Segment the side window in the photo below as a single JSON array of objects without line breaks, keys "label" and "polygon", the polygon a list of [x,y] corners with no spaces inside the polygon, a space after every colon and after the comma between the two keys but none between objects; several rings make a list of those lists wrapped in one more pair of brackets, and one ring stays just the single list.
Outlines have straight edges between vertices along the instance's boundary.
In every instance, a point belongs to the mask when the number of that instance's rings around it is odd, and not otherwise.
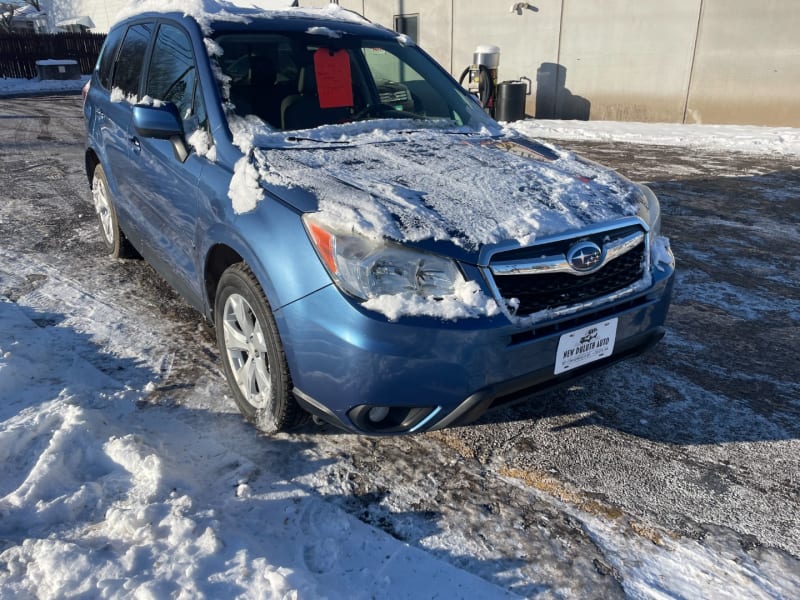
[{"label": "side window", "polygon": [[179,28],[166,24],[160,26],[152,54],[145,94],[155,99],[175,104],[184,122],[185,131],[188,136],[198,126],[197,118],[205,113],[204,107],[195,107],[195,98],[201,95],[195,93],[197,80],[194,56],[190,41],[185,33]]},{"label": "side window", "polygon": [[105,89],[110,89],[111,85],[112,68],[114,63],[114,60],[125,30],[122,28],[118,28],[111,31],[105,41],[97,67],[99,83]]},{"label": "side window", "polygon": [[195,86],[195,90],[193,112],[194,126],[195,128],[200,127],[206,128],[207,124],[207,115],[202,95],[199,81],[196,81]]},{"label": "side window", "polygon": [[126,96],[138,95],[140,78],[144,57],[153,28],[151,23],[133,25],[129,28],[122,45],[113,76],[113,87],[120,88]]}]

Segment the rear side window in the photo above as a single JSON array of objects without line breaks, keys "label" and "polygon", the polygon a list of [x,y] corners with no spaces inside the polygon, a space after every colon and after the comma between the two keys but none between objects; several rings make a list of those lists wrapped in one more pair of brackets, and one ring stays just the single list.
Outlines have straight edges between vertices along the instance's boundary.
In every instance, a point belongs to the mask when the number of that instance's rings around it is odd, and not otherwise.
[{"label": "rear side window", "polygon": [[138,95],[140,78],[145,54],[153,28],[153,23],[136,24],[129,28],[122,45],[113,76],[113,87],[121,89],[126,96]]},{"label": "rear side window", "polygon": [[98,62],[98,77],[100,85],[106,89],[110,89],[111,83],[112,71],[114,60],[125,30],[122,28],[117,28],[109,33],[103,46],[102,52]]}]

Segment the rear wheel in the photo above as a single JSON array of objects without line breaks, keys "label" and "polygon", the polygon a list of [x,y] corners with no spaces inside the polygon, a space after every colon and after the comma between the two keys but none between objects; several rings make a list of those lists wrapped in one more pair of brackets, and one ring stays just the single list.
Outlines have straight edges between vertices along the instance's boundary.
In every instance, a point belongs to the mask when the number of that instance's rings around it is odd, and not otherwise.
[{"label": "rear wheel", "polygon": [[222,358],[223,368],[238,408],[246,418],[254,423],[258,429],[270,433],[290,429],[304,422],[307,416],[294,399],[288,366],[272,312],[255,277],[246,265],[239,263],[228,268],[220,278],[215,301],[215,321],[217,342]]},{"label": "rear wheel", "polygon": [[105,174],[101,165],[97,164],[93,173],[91,187],[93,204],[99,219],[101,236],[108,252],[113,258],[133,258],[139,255],[125,237],[120,228]]}]

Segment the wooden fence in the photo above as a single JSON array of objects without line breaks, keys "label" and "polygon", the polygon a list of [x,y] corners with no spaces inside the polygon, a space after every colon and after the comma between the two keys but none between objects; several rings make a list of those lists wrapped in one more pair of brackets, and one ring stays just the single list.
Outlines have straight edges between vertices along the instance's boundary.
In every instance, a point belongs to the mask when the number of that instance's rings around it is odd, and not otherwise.
[{"label": "wooden fence", "polygon": [[46,59],[72,59],[78,62],[81,73],[88,74],[92,72],[106,34],[88,33],[72,33],[36,34],[24,32],[20,33],[0,34],[0,78],[33,78],[37,77],[36,61]]}]

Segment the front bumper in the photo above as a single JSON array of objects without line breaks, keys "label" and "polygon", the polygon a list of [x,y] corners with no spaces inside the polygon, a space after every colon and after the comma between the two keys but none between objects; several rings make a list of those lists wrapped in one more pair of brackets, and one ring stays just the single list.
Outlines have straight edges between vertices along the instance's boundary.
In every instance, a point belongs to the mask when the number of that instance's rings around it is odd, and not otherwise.
[{"label": "front bumper", "polygon": [[[674,271],[668,268],[653,273],[653,283],[648,289],[613,302],[556,320],[524,327],[511,323],[506,316],[448,321],[424,317],[409,317],[393,322],[348,300],[332,284],[275,312],[298,401],[310,412],[346,430],[377,435],[415,432],[467,424],[491,408],[551,388],[648,349],[661,338],[670,301]],[[618,318],[616,343],[613,356],[558,375],[553,374],[559,338],[565,333],[611,317]],[[365,416],[370,407],[391,407],[401,416],[387,425],[374,425]]]}]

